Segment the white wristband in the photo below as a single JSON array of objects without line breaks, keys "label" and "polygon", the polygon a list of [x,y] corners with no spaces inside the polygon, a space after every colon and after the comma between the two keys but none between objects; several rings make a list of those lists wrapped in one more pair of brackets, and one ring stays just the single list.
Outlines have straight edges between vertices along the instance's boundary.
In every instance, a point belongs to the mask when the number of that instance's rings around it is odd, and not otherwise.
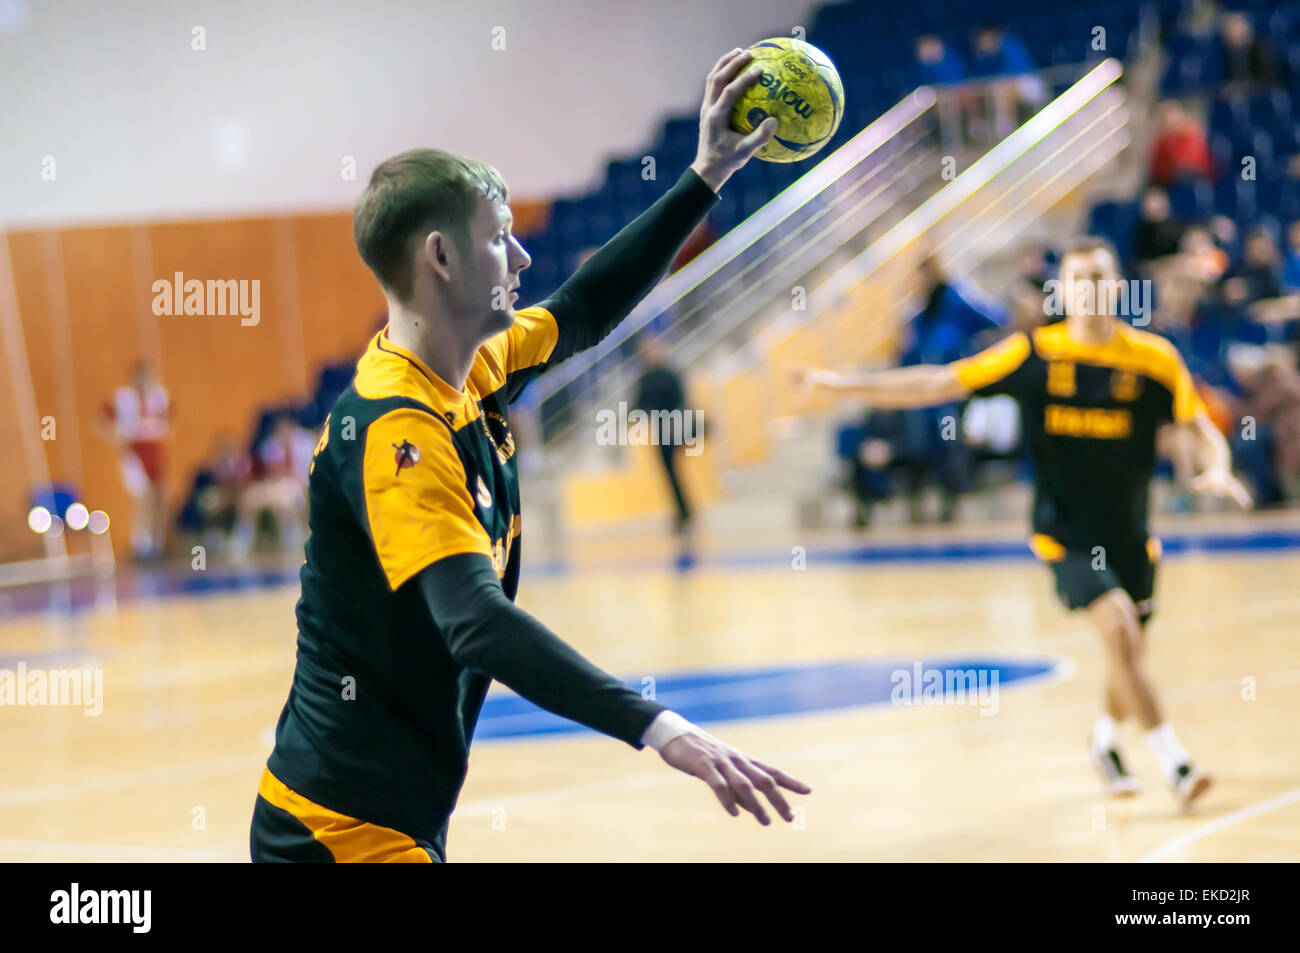
[{"label": "white wristband", "polygon": [[699,732],[698,727],[673,711],[665,710],[658,714],[645,731],[641,739],[643,745],[653,748],[657,752],[677,737],[690,732]]}]

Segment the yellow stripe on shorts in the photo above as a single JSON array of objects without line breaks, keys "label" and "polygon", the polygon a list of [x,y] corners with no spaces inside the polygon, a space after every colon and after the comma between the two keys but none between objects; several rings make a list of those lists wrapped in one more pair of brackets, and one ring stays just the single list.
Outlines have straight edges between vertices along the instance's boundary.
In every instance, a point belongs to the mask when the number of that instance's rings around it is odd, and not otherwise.
[{"label": "yellow stripe on shorts", "polygon": [[409,836],[393,829],[373,824],[335,812],[311,801],[284,785],[268,768],[264,772],[259,783],[258,793],[270,803],[294,816],[310,830],[313,837],[329,850],[336,862],[386,862],[433,863],[431,856]]},{"label": "yellow stripe on shorts", "polygon": [[1044,534],[1034,534],[1029,541],[1029,547],[1036,557],[1046,562],[1055,562],[1061,560],[1066,552],[1065,547],[1054,538]]}]

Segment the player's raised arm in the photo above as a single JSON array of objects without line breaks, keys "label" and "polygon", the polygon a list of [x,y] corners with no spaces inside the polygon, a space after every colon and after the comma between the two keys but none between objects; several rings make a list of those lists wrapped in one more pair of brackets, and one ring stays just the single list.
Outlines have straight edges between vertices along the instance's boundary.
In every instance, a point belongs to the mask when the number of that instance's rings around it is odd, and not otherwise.
[{"label": "player's raised arm", "polygon": [[858,371],[846,373],[810,368],[800,368],[792,372],[794,383],[802,389],[858,398],[868,405],[884,409],[914,408],[942,404],[969,396],[969,391],[960,381],[952,365],[918,365],[877,371]]},{"label": "player's raised arm", "polygon": [[638,747],[653,746],[670,766],[704,780],[733,817],[741,806],[765,825],[771,822],[756,793],[760,791],[787,822],[794,817],[779,788],[807,794],[810,788],[781,772],[752,760],[600,670],[505,596],[490,560],[480,553],[464,553],[441,559],[419,572],[417,584],[455,662],[498,680],[538,706]]},{"label": "player's raised arm", "polygon": [[729,128],[728,117],[737,98],[759,76],[749,51],[734,50],[721,58],[707,77],[701,113],[699,144],[695,161],[670,190],[596,252],[542,306],[555,317],[559,338],[547,361],[549,366],[596,344],[618,325],[659,281],[690,234],[717,202],[717,191],[774,133],[778,122],[772,117],[746,136]]},{"label": "player's raised arm", "polygon": [[884,370],[843,373],[809,368],[798,368],[791,373],[794,384],[803,389],[859,398],[869,405],[884,409],[901,409],[931,406],[964,399],[974,393],[988,394],[1003,393],[1015,396],[1025,382],[1021,370],[1031,351],[1031,345],[1026,334],[1016,333],[973,356],[943,365],[918,365]]}]

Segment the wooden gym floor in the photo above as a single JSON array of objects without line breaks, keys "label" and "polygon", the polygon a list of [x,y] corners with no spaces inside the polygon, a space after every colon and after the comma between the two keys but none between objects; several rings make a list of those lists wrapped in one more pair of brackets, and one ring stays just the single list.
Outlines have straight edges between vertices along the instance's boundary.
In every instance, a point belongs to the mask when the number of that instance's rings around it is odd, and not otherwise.
[{"label": "wooden gym floor", "polygon": [[[1084,743],[1097,709],[1101,657],[1083,617],[1066,615],[1053,600],[1047,570],[1023,558],[862,560],[840,558],[854,542],[809,550],[806,570],[794,570],[775,540],[765,561],[705,557],[692,571],[577,559],[567,571],[526,574],[518,602],[604,667],[635,683],[672,682],[675,673],[755,670],[878,661],[906,670],[915,662],[962,658],[1046,663],[1050,674],[1002,685],[994,710],[971,705],[907,706],[883,703],[765,714],[762,679],[716,693],[745,696],[751,716],[709,724],[714,733],[813,785],[797,827],[727,817],[704,785],[670,771],[656,756],[590,733],[479,739],[447,844],[450,861],[572,860],[1175,861],[1300,860],[1300,651],[1300,547],[1172,553],[1161,570],[1150,660],[1169,715],[1184,743],[1218,783],[1193,813],[1182,814],[1158,777],[1152,757],[1131,723],[1121,733],[1132,768],[1147,786],[1137,799],[1107,801],[1086,762]],[[68,615],[7,611],[0,615],[0,667],[102,667],[103,712],[87,718],[78,707],[0,707],[0,860],[247,861],[247,831],[255,789],[293,666],[295,585],[225,593],[125,600]],[[1275,523],[1254,516],[1237,527],[1266,536]]]}]

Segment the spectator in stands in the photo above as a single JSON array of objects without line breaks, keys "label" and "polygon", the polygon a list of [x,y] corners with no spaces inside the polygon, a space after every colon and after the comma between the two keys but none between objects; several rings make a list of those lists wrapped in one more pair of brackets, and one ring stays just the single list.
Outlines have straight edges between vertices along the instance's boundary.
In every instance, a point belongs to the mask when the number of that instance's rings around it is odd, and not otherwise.
[{"label": "spectator in stands", "polygon": [[1155,330],[1167,333],[1172,337],[1189,329],[1198,310],[1207,296],[1211,294],[1228,266],[1228,256],[1217,245],[1208,229],[1202,226],[1194,226],[1187,229],[1180,242],[1178,254],[1161,260],[1162,264],[1153,269],[1153,277],[1156,283],[1158,307]]},{"label": "spectator in stands", "polygon": [[307,535],[307,483],[310,464],[317,439],[311,432],[301,427],[291,413],[284,413],[277,418],[270,435],[257,446],[254,461],[254,481],[241,495],[240,520],[235,534],[234,549],[237,555],[246,555],[253,547],[259,520],[270,519],[279,544],[288,551],[302,547]]},{"label": "spectator in stands", "polygon": [[1239,281],[1212,280],[1207,274],[1198,280],[1188,267],[1186,271],[1188,283],[1202,289],[1199,298],[1185,316],[1174,310],[1176,302],[1168,301],[1160,309],[1161,329],[1177,346],[1194,378],[1225,393],[1235,391],[1235,383],[1227,373],[1227,352],[1232,345],[1243,343],[1263,343],[1262,328],[1245,318],[1245,286]]},{"label": "spectator in stands", "polygon": [[1229,354],[1230,367],[1244,394],[1235,407],[1235,418],[1242,423],[1231,436],[1234,461],[1255,486],[1256,507],[1277,506],[1294,496],[1300,480],[1300,380],[1294,353],[1285,348],[1238,346]]},{"label": "spectator in stands", "polygon": [[1256,35],[1251,21],[1245,14],[1235,11],[1225,11],[1220,18],[1219,47],[1225,93],[1247,92],[1253,89],[1285,86],[1286,78],[1285,64],[1269,40]]},{"label": "spectator in stands", "polygon": [[1186,179],[1198,179],[1211,180],[1214,176],[1213,160],[1206,132],[1202,125],[1186,113],[1181,103],[1172,99],[1161,102],[1157,108],[1156,138],[1153,145],[1150,163],[1150,180],[1156,185],[1167,187]]},{"label": "spectator in stands", "polygon": [[1017,75],[1034,72],[1036,66],[1024,43],[1015,36],[1009,34],[999,23],[986,23],[975,32],[972,42],[972,74],[979,76],[996,76]]},{"label": "spectator in stands", "polygon": [[915,46],[915,58],[916,64],[915,85],[949,85],[963,82],[967,77],[967,69],[959,53],[948,47],[939,35],[932,33],[925,33],[917,38]]},{"label": "spectator in stands", "polygon": [[[945,364],[976,352],[1008,323],[1007,308],[984,295],[972,282],[949,277],[935,257],[929,256],[921,262],[920,273],[924,306],[908,324],[908,340],[900,359],[900,365]],[[897,457],[907,473],[912,522],[924,521],[922,493],[930,481],[938,482],[942,498],[941,519],[946,522],[953,520],[961,494],[969,488],[974,460],[960,433],[962,410],[960,403],[907,411],[902,415]]]},{"label": "spectator in stands", "polygon": [[1245,302],[1248,307],[1264,299],[1278,298],[1283,295],[1281,255],[1272,232],[1266,228],[1256,228],[1247,235],[1242,263],[1228,272],[1228,278],[1240,278],[1245,286]]},{"label": "spectator in stands", "polygon": [[[642,373],[637,383],[635,402],[636,408],[652,415],[655,411],[668,412],[682,412],[683,426],[685,422],[686,398],[681,379],[668,363],[668,348],[662,339],[646,334],[639,338],[637,347]],[[682,447],[672,433],[657,433],[659,456],[676,509],[675,531],[683,536],[689,528],[692,518],[692,511],[677,469],[678,457]],[[684,439],[695,437],[683,432],[680,437]]]},{"label": "spectator in stands", "polygon": [[229,548],[231,539],[240,520],[243,493],[251,478],[251,461],[232,433],[224,432],[216,438],[212,459],[196,474],[191,492],[182,509],[178,521],[180,530],[195,534],[209,551],[218,552]]},{"label": "spectator in stands", "polygon": [[1159,259],[1177,253],[1186,227],[1182,221],[1172,216],[1168,195],[1162,188],[1151,186],[1143,192],[1139,209],[1139,219],[1134,229],[1133,242],[1134,259],[1140,270]]},{"label": "spectator in stands", "polygon": [[972,39],[971,77],[1002,78],[991,84],[990,91],[994,107],[994,134],[999,139],[1009,135],[1021,118],[1021,109],[1032,111],[1047,101],[1047,89],[1041,78],[1036,75],[1037,66],[1024,43],[997,23],[987,23],[977,30]]},{"label": "spectator in stands", "polygon": [[875,504],[891,497],[893,492],[892,469],[899,465],[899,442],[903,428],[903,411],[881,410],[872,408],[867,411],[861,427],[856,430],[857,438],[848,462],[850,474],[849,483],[855,502],[854,524],[858,529],[869,526]]},{"label": "spectator in stands", "polygon": [[1265,339],[1275,343],[1300,341],[1300,294],[1289,290],[1285,278],[1286,262],[1277,246],[1271,230],[1262,227],[1252,231],[1248,238],[1242,264],[1233,274],[1242,283],[1246,309],[1252,321],[1259,323],[1261,332]]},{"label": "spectator in stands", "polygon": [[169,393],[158,380],[154,365],[148,360],[139,360],[132,369],[132,383],[117,389],[100,422],[100,431],[119,448],[123,483],[133,502],[130,549],[137,560],[152,560],[162,557],[166,531],[165,504],[165,448],[170,426]]}]

